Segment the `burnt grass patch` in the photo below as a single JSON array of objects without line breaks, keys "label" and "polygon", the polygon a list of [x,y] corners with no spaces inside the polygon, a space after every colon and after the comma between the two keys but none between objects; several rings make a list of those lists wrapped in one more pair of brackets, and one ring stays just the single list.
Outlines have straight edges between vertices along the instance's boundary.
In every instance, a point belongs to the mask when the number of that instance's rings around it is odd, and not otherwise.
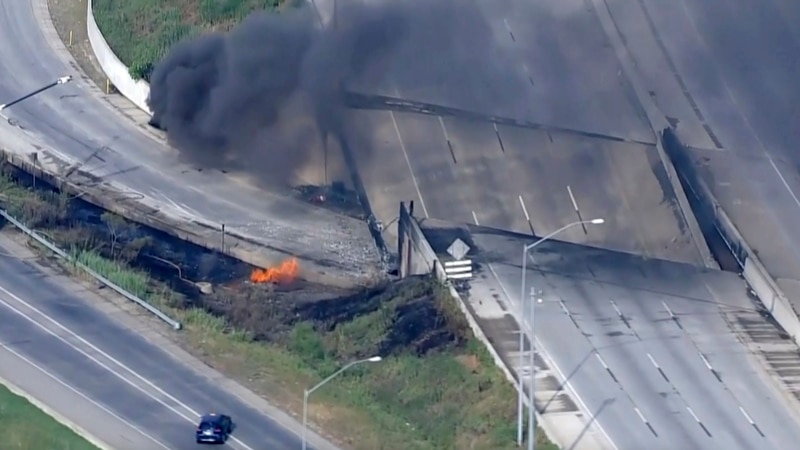
[{"label": "burnt grass patch", "polygon": [[413,277],[402,280],[392,281],[357,291],[326,292],[307,285],[294,290],[270,284],[245,284],[234,287],[224,286],[209,295],[202,295],[192,302],[217,317],[223,317],[235,328],[247,331],[250,339],[291,346],[297,326],[307,327],[321,335],[334,335],[340,331],[339,326],[363,319],[374,322],[369,338],[352,346],[333,349],[332,356],[340,360],[356,359],[379,355],[384,357],[408,353],[422,357],[430,352],[449,351],[464,346],[471,336],[471,330],[466,320],[437,281],[429,277]]},{"label": "burnt grass patch", "polygon": [[[303,390],[334,372],[347,362],[379,355],[384,361],[347,370],[314,396],[309,418],[331,434],[343,448],[422,450],[468,448],[494,450],[515,448],[515,391],[499,371],[481,343],[474,338],[466,320],[444,286],[428,276],[383,282],[366,288],[345,290],[297,280],[284,284],[254,284],[249,279],[254,268],[239,261],[130,222],[36,180],[35,190],[31,176],[4,165],[0,177],[0,206],[27,225],[45,235],[62,248],[76,254],[88,252],[114,262],[147,286],[142,298],[160,306],[184,323],[186,329],[176,339],[204,361],[298,414]],[[198,282],[210,283],[212,290],[201,290]]]}]

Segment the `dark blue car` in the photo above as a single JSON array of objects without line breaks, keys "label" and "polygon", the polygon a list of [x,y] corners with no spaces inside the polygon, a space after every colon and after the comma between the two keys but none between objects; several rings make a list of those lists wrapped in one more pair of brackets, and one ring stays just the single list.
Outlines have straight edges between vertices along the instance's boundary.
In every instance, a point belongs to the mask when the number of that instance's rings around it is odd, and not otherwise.
[{"label": "dark blue car", "polygon": [[230,417],[222,414],[210,413],[202,417],[196,431],[196,441],[198,444],[203,443],[217,443],[221,444],[226,442],[233,429],[233,423]]}]

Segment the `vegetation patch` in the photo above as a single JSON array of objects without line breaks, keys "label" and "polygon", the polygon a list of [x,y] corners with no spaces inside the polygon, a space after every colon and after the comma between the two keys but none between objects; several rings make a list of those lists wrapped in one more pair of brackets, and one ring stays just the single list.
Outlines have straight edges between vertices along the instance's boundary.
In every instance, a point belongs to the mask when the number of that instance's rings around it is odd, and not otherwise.
[{"label": "vegetation patch", "polygon": [[[101,211],[63,193],[26,188],[23,176],[0,176],[0,205],[31,227],[42,232],[94,270],[155,305],[184,324],[185,330],[172,336],[190,352],[287,410],[301,413],[303,392],[350,361],[381,355],[382,362],[356,365],[313,394],[310,400],[310,419],[346,449],[475,449],[498,450],[515,448],[516,394],[479,341],[475,339],[463,315],[444,287],[434,279],[423,277],[387,282],[357,291],[348,291],[297,281],[283,266],[261,270],[225,260],[221,255],[197,255],[187,243],[167,241],[167,237],[143,229],[115,215]],[[541,433],[540,449],[554,450]],[[198,289],[202,282],[211,284],[212,291]]]},{"label": "vegetation patch", "polygon": [[34,450],[48,449],[57,450],[98,450],[96,447],[22,397],[18,396],[0,384],[0,423],[3,427],[2,442],[0,446],[5,449]]},{"label": "vegetation patch", "polygon": [[226,31],[255,10],[275,10],[282,6],[297,3],[293,0],[93,0],[93,10],[97,24],[110,46],[125,65],[129,67],[133,79],[144,79],[149,81],[149,77],[156,63],[160,61],[170,47],[181,40],[206,31]]}]

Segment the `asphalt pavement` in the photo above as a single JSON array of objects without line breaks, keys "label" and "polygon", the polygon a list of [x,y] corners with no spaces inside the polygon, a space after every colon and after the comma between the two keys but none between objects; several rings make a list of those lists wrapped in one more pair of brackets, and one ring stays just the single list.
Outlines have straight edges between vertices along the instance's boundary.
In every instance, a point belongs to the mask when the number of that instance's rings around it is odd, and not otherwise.
[{"label": "asphalt pavement", "polygon": [[[525,292],[535,291],[525,302],[534,300],[537,348],[555,367],[562,380],[576,394],[567,403],[552,391],[563,391],[563,385],[549,379],[555,371],[536,362],[538,409],[562,416],[578,411],[576,404],[583,406],[587,429],[597,424],[617,449],[781,449],[792,447],[800,436],[795,398],[748,344],[739,327],[731,326],[746,317],[753,327],[776,330],[774,325],[758,314],[744,282],[734,273],[698,268],[694,266],[550,240],[530,252]],[[421,227],[436,252],[446,259],[446,249],[457,236],[473,247],[469,257],[477,266],[466,297],[488,335],[514,370],[519,370],[516,336],[508,335],[508,341],[491,334],[509,327],[508,318],[525,324],[529,336],[533,318],[528,314],[520,321],[521,246],[532,242],[532,238],[500,230],[424,220]],[[561,444],[578,446],[584,433],[573,433],[572,440]]]},{"label": "asphalt pavement", "polygon": [[[232,415],[237,427],[227,446],[240,449],[295,449],[300,447],[299,424],[240,386],[234,387],[220,374],[208,368],[198,369],[203,364],[189,364],[167,352],[142,329],[132,328],[101,308],[105,301],[82,286],[59,274],[28,259],[29,252],[0,235],[0,355],[5,363],[17,366],[0,369],[0,375],[17,385],[31,389],[30,394],[113,447],[122,450],[195,448],[193,432],[200,416],[211,411]],[[51,379],[51,385],[30,384],[26,374],[32,372]],[[74,405],[61,400],[77,396],[82,399],[76,405],[88,403],[93,406],[84,413],[73,409]],[[325,442],[314,434],[314,442]]]},{"label": "asphalt pavement", "polygon": [[[218,170],[200,170],[179,160],[177,152],[114,108],[90,80],[82,78],[71,56],[57,36],[49,17],[45,0],[0,2],[0,103],[6,103],[43,86],[64,75],[75,75],[72,80],[2,111],[9,120],[0,124],[0,137],[5,145],[37,146],[41,154],[49,148],[53,158],[69,158],[64,167],[77,163],[100,182],[113,182],[130,190],[129,198],[143,198],[157,206],[160,212],[179,221],[196,222],[217,228],[225,223],[226,229],[251,239],[263,246],[310,260],[358,279],[373,274],[379,265],[380,257],[365,222],[338,214],[292,198],[285,188],[261,189],[261,179],[223,173]],[[25,143],[11,135],[22,133],[37,142]],[[322,177],[306,183],[320,184]]]},{"label": "asphalt pavement", "polygon": [[[386,57],[389,68],[380,76],[366,75],[351,87],[355,90],[466,110],[484,116],[484,120],[455,115],[356,110],[349,113],[347,135],[353,148],[361,151],[358,166],[376,215],[386,224],[392,223],[399,201],[415,200],[420,215],[482,224],[515,231],[545,234],[575,220],[604,217],[608,225],[588,235],[577,228],[564,234],[566,240],[677,261],[700,263],[699,255],[654,146],[654,137],[592,9],[581,0],[516,1],[458,1],[447,21],[448,38],[421,29]],[[531,122],[531,126],[512,126],[490,122],[492,116]]]},{"label": "asphalt pavement", "polygon": [[796,25],[800,19],[800,5],[787,0],[747,1],[678,0],[672,3],[655,0],[626,1],[606,0],[655,102],[673,122],[683,142],[693,147],[693,157],[723,207],[747,241],[796,307],[800,305],[800,199],[799,157],[796,149],[798,108],[800,93],[796,80],[800,77],[800,68],[795,62],[800,51],[800,31]]}]

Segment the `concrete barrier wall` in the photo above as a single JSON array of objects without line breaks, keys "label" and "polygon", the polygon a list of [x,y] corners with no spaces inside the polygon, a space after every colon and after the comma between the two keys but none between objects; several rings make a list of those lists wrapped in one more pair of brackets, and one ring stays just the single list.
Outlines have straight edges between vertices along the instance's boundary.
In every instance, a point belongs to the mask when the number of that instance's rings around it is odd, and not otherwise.
[{"label": "concrete barrier wall", "polygon": [[[745,279],[781,327],[800,345],[800,320],[786,297],[716,200],[712,192],[698,174],[683,145],[679,142],[668,121],[646,89],[634,61],[625,44],[622,34],[617,27],[606,0],[591,0],[594,6],[602,27],[610,42],[653,130],[664,130],[658,134],[659,143],[657,147],[664,166],[674,187],[685,216],[708,267],[712,267],[708,253],[703,250],[708,248],[707,243],[696,232],[689,213],[693,212],[699,226],[703,232],[718,232],[734,255],[742,269]],[[693,195],[697,200],[694,207],[688,207],[684,201],[685,195]]]},{"label": "concrete barrier wall", "polygon": [[[401,202],[398,223],[398,247],[400,255],[400,272],[401,276],[433,274],[441,281],[446,283],[451,295],[464,315],[475,337],[482,342],[494,361],[497,367],[501,369],[507,380],[518,390],[521,386],[510,367],[506,364],[481,328],[473,313],[453,286],[446,281],[446,275],[441,262],[433,249],[427,240],[418,224],[405,204]],[[537,422],[549,437],[553,436],[546,427],[537,410]]]},{"label": "concrete barrier wall", "polygon": [[796,344],[800,345],[800,319],[786,296],[725,212],[721,207],[710,189],[697,171],[695,165],[686,149],[671,129],[667,128],[661,134],[665,151],[672,160],[678,172],[680,180],[687,192],[691,193],[697,200],[695,213],[703,228],[715,230],[720,234],[742,269],[743,277],[771,315],[777,322],[791,337]]},{"label": "concrete barrier wall", "polygon": [[[446,282],[446,275],[440,260],[428,242],[419,226],[404,203],[401,203],[398,224],[399,241],[406,243],[406,248],[410,250],[412,262],[404,271],[401,267],[401,274],[411,275],[434,274],[441,282]],[[474,334],[485,346],[498,366],[513,385],[518,386],[516,378],[497,352],[480,327],[476,319],[456,290],[447,282],[451,294],[466,318]],[[401,265],[408,255],[401,251]]]},{"label": "concrete barrier wall", "polygon": [[110,81],[119,92],[142,110],[152,116],[152,112],[147,104],[147,99],[149,98],[150,88],[148,83],[142,80],[135,81],[129,72],[129,68],[118,58],[106,41],[97,24],[93,12],[93,1],[89,0],[87,10],[87,32],[92,50],[102,69]]}]

